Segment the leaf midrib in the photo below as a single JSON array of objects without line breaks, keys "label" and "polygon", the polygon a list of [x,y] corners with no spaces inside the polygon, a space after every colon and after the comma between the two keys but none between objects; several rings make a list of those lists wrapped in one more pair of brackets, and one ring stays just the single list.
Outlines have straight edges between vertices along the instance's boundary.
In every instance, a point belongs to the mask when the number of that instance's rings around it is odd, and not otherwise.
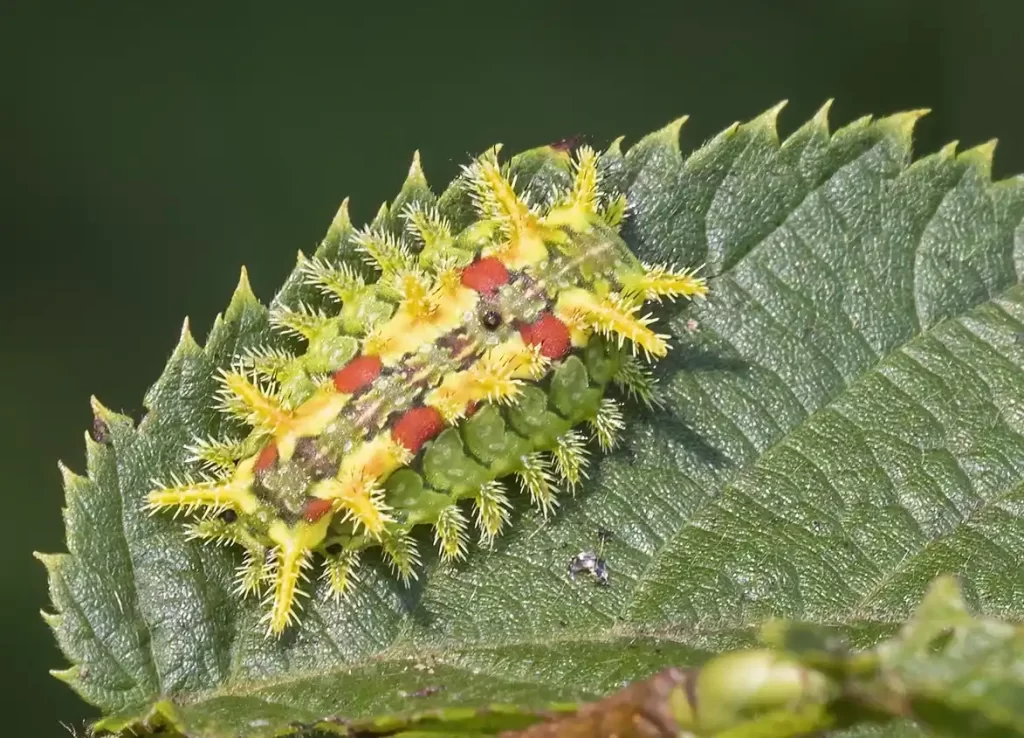
[{"label": "leaf midrib", "polygon": [[[370,656],[338,664],[330,670],[316,669],[283,672],[280,676],[251,682],[239,682],[210,690],[175,695],[182,704],[195,705],[223,697],[252,697],[265,690],[272,690],[300,683],[344,677],[351,671],[371,668],[376,665],[420,660],[471,673],[483,673],[508,683],[536,684],[547,683],[543,680],[529,682],[501,677],[499,673],[491,673],[481,666],[468,667],[458,659],[445,658],[451,655],[483,653],[500,649],[507,650],[542,648],[559,645],[611,644],[621,641],[628,644],[641,640],[653,640],[699,650],[707,650],[701,643],[717,638],[756,632],[760,625],[751,623],[730,624],[720,622],[709,628],[694,627],[685,632],[650,629],[649,625],[634,626],[620,623],[608,629],[595,629],[570,635],[541,638],[523,638],[492,642],[456,640],[439,641],[428,647],[390,647]],[[877,627],[888,628],[903,622],[899,619],[864,618],[856,620],[829,619],[800,621],[814,625],[839,628]]]}]

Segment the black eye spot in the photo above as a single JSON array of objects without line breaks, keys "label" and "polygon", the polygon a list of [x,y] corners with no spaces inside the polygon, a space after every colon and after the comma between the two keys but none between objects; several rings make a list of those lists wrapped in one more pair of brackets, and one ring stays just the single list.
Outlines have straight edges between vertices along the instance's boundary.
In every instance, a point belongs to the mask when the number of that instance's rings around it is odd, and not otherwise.
[{"label": "black eye spot", "polygon": [[488,310],[481,315],[481,320],[484,327],[488,330],[496,330],[503,322],[501,314],[495,310]]},{"label": "black eye spot", "polygon": [[220,513],[220,519],[224,522],[229,524],[235,522],[238,517],[237,513],[234,510],[228,509]]}]

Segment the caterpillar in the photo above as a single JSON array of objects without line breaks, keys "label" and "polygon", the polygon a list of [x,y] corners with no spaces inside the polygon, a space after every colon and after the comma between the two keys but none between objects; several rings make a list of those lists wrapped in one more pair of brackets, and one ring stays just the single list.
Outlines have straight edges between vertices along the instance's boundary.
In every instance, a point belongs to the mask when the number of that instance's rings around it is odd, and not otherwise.
[{"label": "caterpillar", "polygon": [[611,386],[651,403],[653,380],[647,364],[669,352],[668,336],[655,332],[643,305],[664,299],[704,297],[708,289],[698,270],[640,263],[619,234],[628,206],[624,195],[606,191],[598,153],[583,145],[572,154],[552,149],[565,171],[564,184],[538,198],[521,189],[495,146],[462,168],[459,180],[473,219],[457,232],[436,205],[411,204],[400,211],[401,231],[374,223],[355,232],[354,244],[376,278],[346,259],[302,258],[303,279],[339,304],[336,310],[274,306],[271,325],[302,340],[304,351],[250,350],[220,372],[219,409],[245,426],[244,437],[195,440],[191,459],[203,465],[203,475],[155,483],[145,500],[150,512],[186,512],[190,538],[236,545],[245,552],[235,583],[238,595],[262,595],[267,636],[279,635],[298,620],[314,560],[322,560],[321,575],[333,597],[343,597],[359,580],[360,553],[379,546],[395,575],[408,585],[422,564],[412,529],[430,524],[441,560],[457,560],[467,555],[471,515],[485,546],[510,523],[509,481],[516,480],[545,519],[555,511],[562,486],[574,493],[585,478],[589,458],[587,428],[603,452],[613,448],[625,421],[618,402],[607,394]]}]

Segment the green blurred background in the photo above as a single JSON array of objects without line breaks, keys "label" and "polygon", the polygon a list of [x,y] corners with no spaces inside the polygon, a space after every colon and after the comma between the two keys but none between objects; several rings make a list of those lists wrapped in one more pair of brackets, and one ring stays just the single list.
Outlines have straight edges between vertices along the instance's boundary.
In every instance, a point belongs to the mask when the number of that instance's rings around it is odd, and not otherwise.
[{"label": "green blurred background", "polygon": [[919,125],[917,152],[930,152],[954,137],[969,146],[999,136],[996,175],[1024,172],[1022,57],[1024,2],[863,1],[768,2],[734,0],[715,3],[475,3],[299,4],[216,4],[192,7],[140,3],[8,3],[0,12],[0,168],[3,185],[2,387],[0,432],[7,511],[2,545],[4,714],[8,734],[61,735],[57,719],[78,723],[91,712],[46,670],[65,665],[38,613],[47,600],[44,570],[30,552],[62,550],[61,494],[57,459],[83,470],[82,434],[91,421],[87,398],[94,392],[108,406],[135,414],[175,343],[185,314],[200,339],[229,298],[244,263],[258,296],[268,299],[294,262],[296,249],[313,249],[343,196],[351,195],[353,217],[360,223],[397,190],[417,147],[434,187],[441,187],[471,155],[500,140],[511,152],[581,133],[600,148],[621,133],[629,142],[687,112],[682,146],[690,150],[722,128],[788,98],[781,128],[790,132],[831,96],[836,126],[859,116],[924,106],[935,111]]}]

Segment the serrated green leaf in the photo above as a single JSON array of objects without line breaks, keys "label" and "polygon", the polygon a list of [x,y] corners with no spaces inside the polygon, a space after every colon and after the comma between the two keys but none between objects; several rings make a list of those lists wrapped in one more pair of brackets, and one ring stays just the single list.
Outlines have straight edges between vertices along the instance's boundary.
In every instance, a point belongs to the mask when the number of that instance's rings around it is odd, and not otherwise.
[{"label": "serrated green leaf", "polygon": [[[129,419],[98,407],[110,435],[107,444],[89,443],[88,477],[66,477],[68,555],[47,558],[58,642],[74,666],[62,676],[118,728],[159,712],[188,736],[275,736],[330,715],[353,720],[453,704],[473,707],[499,701],[529,705],[594,698],[670,664],[700,664],[714,653],[751,644],[758,624],[772,616],[840,626],[856,646],[869,646],[894,633],[938,573],[958,573],[969,605],[1007,619],[1024,617],[1024,418],[1020,398],[1024,396],[1024,180],[989,181],[991,148],[942,152],[910,163],[914,113],[857,122],[830,134],[824,110],[780,144],[775,109],[719,135],[686,158],[678,147],[681,119],[625,150],[613,144],[601,169],[629,198],[624,237],[644,261],[708,265],[710,300],[664,313],[675,348],[656,370],[662,407],[629,406],[622,447],[596,461],[580,491],[545,524],[519,506],[513,529],[457,566],[428,561],[428,574],[406,591],[377,559],[352,597],[336,603],[318,586],[301,628],[278,641],[264,639],[258,604],[230,594],[239,552],[186,542],[179,522],[141,512],[150,479],[182,471],[188,441],[220,429],[212,401],[215,368],[253,346],[277,345],[245,278],[202,349],[185,332],[162,377],[146,397],[147,416],[136,430]],[[611,570],[610,587],[567,579],[566,566],[575,553],[600,546]],[[521,155],[521,183],[542,193],[559,173],[548,152]],[[359,265],[344,208],[317,253]],[[458,182],[436,201],[456,228],[466,223],[466,192]],[[293,274],[275,301],[321,305],[322,296]],[[424,178],[412,171],[402,197],[426,198]],[[910,735],[903,726],[885,729],[885,736]],[[612,540],[600,545],[597,529],[612,530]]]}]

